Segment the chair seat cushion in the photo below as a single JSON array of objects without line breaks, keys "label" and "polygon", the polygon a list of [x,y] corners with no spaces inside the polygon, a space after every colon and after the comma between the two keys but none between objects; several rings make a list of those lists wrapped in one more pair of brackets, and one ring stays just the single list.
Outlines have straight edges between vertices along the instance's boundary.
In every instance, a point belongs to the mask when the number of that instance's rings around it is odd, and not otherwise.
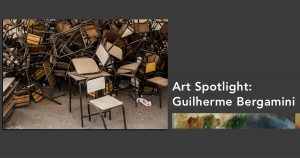
[{"label": "chair seat cushion", "polygon": [[90,103],[101,110],[106,110],[119,106],[123,104],[124,103],[115,98],[109,95],[106,96],[95,99],[91,100],[90,99]]},{"label": "chair seat cushion", "polygon": [[154,77],[146,80],[153,83],[154,83],[163,87],[167,87],[168,85],[168,79],[161,77],[157,76],[159,77]]}]

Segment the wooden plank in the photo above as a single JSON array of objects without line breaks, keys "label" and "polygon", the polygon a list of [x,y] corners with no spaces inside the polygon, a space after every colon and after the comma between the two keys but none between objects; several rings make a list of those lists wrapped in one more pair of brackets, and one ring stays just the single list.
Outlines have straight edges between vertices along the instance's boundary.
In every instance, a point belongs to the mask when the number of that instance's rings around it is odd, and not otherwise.
[{"label": "wooden plank", "polygon": [[27,106],[29,105],[29,102],[25,102],[23,103],[19,103],[14,105],[15,109],[16,108]]},{"label": "wooden plank", "polygon": [[19,103],[29,102],[29,95],[26,95],[22,96],[13,96],[13,97],[15,104],[21,104]]}]

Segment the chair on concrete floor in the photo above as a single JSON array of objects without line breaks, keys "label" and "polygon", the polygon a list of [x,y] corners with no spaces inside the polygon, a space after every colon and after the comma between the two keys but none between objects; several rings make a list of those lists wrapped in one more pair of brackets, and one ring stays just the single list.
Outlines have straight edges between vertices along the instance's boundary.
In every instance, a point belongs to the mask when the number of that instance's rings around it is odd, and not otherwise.
[{"label": "chair on concrete floor", "polygon": [[161,97],[161,88],[163,87],[167,87],[168,85],[168,79],[160,76],[155,76],[157,77],[154,77],[146,80],[149,82],[153,84],[155,84],[157,91],[158,96],[159,94],[159,98],[160,108],[162,108],[161,99],[162,95]]},{"label": "chair on concrete floor", "polygon": [[120,79],[120,77],[129,77],[133,79],[133,82],[131,79],[131,81],[133,85],[133,91],[135,96],[133,96],[134,98],[136,107],[137,107],[137,103],[136,99],[138,98],[138,89],[137,82],[136,73],[139,67],[140,63],[139,61],[132,63],[123,65],[116,71],[114,83],[115,85],[115,89],[116,95],[119,89]]},{"label": "chair on concrete floor", "polygon": [[[159,74],[157,71],[160,60],[161,60],[159,56],[154,53],[146,53],[146,61],[144,61],[140,74],[142,74],[141,89],[140,88],[141,91],[139,95],[151,95],[155,94],[159,95],[159,100],[160,108],[162,108],[161,99],[161,88],[169,86],[168,85],[168,79],[158,75]],[[148,94],[144,93],[144,88],[149,86],[153,89],[152,90],[150,94]],[[156,90],[156,93],[154,93],[154,90]]]},{"label": "chair on concrete floor", "polygon": [[[73,65],[75,68],[76,72],[66,72],[69,77],[69,107],[70,113],[72,108],[71,101],[72,82],[76,84],[74,85],[78,85],[79,89],[80,97],[80,104],[81,120],[81,124],[83,128],[83,117],[87,117],[91,118],[89,116],[85,116],[83,115],[82,104],[82,89],[81,91],[82,86],[87,84],[87,81],[97,78],[102,77],[110,77],[111,75],[105,71],[108,67],[106,65],[109,59],[109,55],[102,44],[100,43],[97,50],[96,49],[95,57],[96,55],[99,59],[100,69],[97,64],[93,58],[88,58],[84,57],[80,58],[73,58],[72,61]],[[109,85],[108,88],[109,90]]]},{"label": "chair on concrete floor", "polygon": [[[119,89],[120,79],[122,77],[129,77],[134,79],[134,83],[132,84],[136,85],[136,79],[135,75],[141,62],[138,59],[137,62],[129,63],[122,65],[117,69],[115,73],[114,84],[114,88],[116,95]],[[122,49],[108,42],[106,44],[106,48],[110,54],[111,55],[115,57],[116,59],[123,60],[123,53]],[[133,88],[135,94],[134,99],[135,101],[137,98],[137,90],[135,85]],[[136,101],[136,105],[137,107],[137,103]]]},{"label": "chair on concrete floor", "polygon": [[[105,129],[107,129],[107,127],[103,114],[105,112],[111,111],[110,110],[115,108],[120,107],[122,108],[124,124],[124,128],[127,129],[125,111],[125,109],[122,102],[115,98],[109,95],[105,95],[107,96],[100,97],[95,99],[89,100],[88,105],[88,113],[89,121],[91,121],[91,116],[99,114],[103,123]],[[87,93],[90,93],[95,92],[100,90],[105,89],[105,78],[103,77],[99,77],[101,78],[98,78],[90,80],[87,81]],[[95,109],[99,110],[99,113],[91,114],[90,111],[90,106],[94,107]]]}]

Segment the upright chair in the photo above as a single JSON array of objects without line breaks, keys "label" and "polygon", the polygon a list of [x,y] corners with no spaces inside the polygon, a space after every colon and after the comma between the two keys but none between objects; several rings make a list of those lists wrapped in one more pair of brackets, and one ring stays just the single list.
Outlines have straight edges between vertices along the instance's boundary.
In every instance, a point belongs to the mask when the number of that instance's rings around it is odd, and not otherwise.
[{"label": "upright chair", "polygon": [[[74,80],[77,85],[79,86],[80,100],[81,123],[81,124],[83,128],[83,118],[85,117],[89,117],[89,121],[90,120],[90,116],[83,116],[82,103],[82,95],[81,86],[85,84],[90,80],[101,77],[107,77],[111,76],[110,74],[104,71],[106,68],[107,61],[109,60],[109,55],[104,46],[100,43],[95,53],[95,54],[99,59],[99,63],[101,67],[99,68],[97,64],[93,58],[73,58],[72,61],[74,68],[75,66],[76,72],[67,72],[67,73],[69,77],[69,110],[71,113],[71,92],[72,82],[70,81]],[[109,90],[109,85],[108,88]]]},{"label": "upright chair", "polygon": [[[133,87],[134,95],[135,95],[133,99],[135,100],[135,104],[137,108],[137,103],[136,99],[138,98],[138,92],[136,73],[139,67],[140,63],[139,61],[136,62],[132,63],[123,65],[118,69],[115,75],[115,81],[114,79],[115,89],[116,95],[119,88],[119,82],[120,84],[119,78],[123,76],[124,77],[129,77],[133,79],[133,83],[131,84],[135,85]],[[117,81],[118,79],[118,83]]]},{"label": "upright chair", "polygon": [[159,95],[159,100],[160,108],[162,108],[161,99],[162,95],[161,97],[162,92],[161,94],[161,88],[163,87],[167,87],[168,85],[168,79],[160,76],[155,76],[157,77],[154,77],[146,80],[149,82],[155,85],[157,90],[157,95]]},{"label": "upright chair", "polygon": [[[144,65],[143,67],[145,68],[142,68],[140,73],[143,74],[142,80],[141,91],[139,95],[152,95],[156,94],[159,96],[159,100],[160,108],[162,108],[161,99],[162,98],[161,94],[161,89],[168,86],[168,79],[158,75],[157,68],[158,70],[157,66],[160,60],[160,57],[157,55],[153,53],[147,53],[146,58],[146,63],[142,64]],[[151,93],[150,94],[146,94],[144,93],[144,89],[146,86],[150,86],[152,89]],[[154,90],[156,90],[156,93],[154,93]]]},{"label": "upright chair", "polygon": [[[125,109],[122,102],[115,98],[109,95],[105,95],[107,96],[100,97],[95,99],[89,100],[88,105],[88,112],[89,120],[91,120],[91,116],[95,115],[100,114],[103,124],[105,129],[107,129],[107,126],[104,119],[103,112],[107,112],[117,107],[122,107],[124,124],[124,128],[127,129],[125,111]],[[98,78],[90,80],[87,81],[87,93],[89,93],[105,89],[105,78],[103,77],[99,77],[101,78]],[[91,114],[90,111],[90,106],[92,106],[96,109],[99,110],[99,113]]]},{"label": "upright chair", "polygon": [[[137,62],[130,63],[123,65],[122,65],[117,69],[115,73],[114,84],[114,88],[116,95],[119,88],[119,83],[120,83],[119,79],[122,77],[128,77],[133,78],[134,82],[134,88],[133,86],[134,94],[135,94],[134,99],[136,103],[136,107],[137,105],[136,99],[137,99],[136,79],[135,75],[137,71],[140,64],[140,63],[137,59]],[[111,55],[120,60],[123,60],[123,53],[122,49],[108,42],[106,44],[106,49],[110,54]]]}]

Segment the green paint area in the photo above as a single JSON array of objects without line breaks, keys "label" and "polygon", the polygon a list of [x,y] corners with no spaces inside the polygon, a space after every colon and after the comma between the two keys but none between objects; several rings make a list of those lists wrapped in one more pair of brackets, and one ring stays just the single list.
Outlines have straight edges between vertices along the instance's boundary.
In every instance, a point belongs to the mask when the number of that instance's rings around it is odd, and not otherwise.
[{"label": "green paint area", "polygon": [[238,114],[234,116],[226,122],[225,127],[225,128],[230,129],[242,129],[247,127],[247,119],[246,115],[242,114]]}]

